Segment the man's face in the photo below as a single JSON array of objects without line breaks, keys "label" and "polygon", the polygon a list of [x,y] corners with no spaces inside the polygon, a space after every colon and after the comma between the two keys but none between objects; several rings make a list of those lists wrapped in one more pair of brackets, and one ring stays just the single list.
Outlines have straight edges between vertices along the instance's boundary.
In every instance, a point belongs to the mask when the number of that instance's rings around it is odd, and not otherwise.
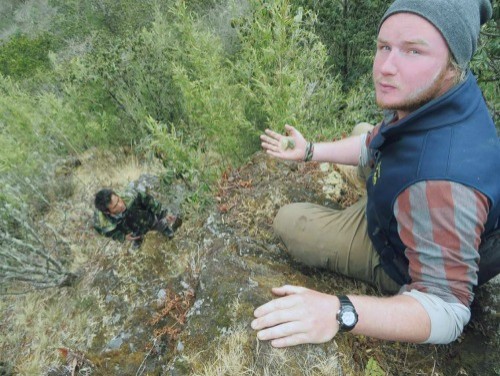
[{"label": "man's face", "polygon": [[443,94],[453,86],[453,78],[457,74],[449,65],[449,52],[446,42],[440,33],[433,25],[423,18],[414,14],[406,13],[398,13],[389,17],[381,26],[377,41],[377,48],[373,68],[373,75],[377,104],[384,109],[397,110],[400,119],[412,112],[431,100]]},{"label": "man's face", "polygon": [[126,206],[123,200],[118,196],[113,194],[111,197],[111,200],[108,206],[108,211],[110,215],[117,215],[125,211],[126,207]]}]

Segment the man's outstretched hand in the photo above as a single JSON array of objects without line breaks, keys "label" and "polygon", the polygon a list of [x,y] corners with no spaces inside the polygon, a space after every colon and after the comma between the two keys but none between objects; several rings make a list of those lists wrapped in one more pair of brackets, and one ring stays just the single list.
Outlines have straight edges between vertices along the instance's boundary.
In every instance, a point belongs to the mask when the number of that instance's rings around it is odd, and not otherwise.
[{"label": "man's outstretched hand", "polygon": [[273,294],[279,297],[257,308],[254,313],[255,317],[251,324],[252,328],[258,331],[257,336],[259,340],[271,340],[272,347],[285,347],[308,343],[322,343],[330,340],[338,333],[339,326],[336,320],[336,314],[339,309],[340,304],[337,297],[301,287],[287,285],[272,289]]},{"label": "man's outstretched hand", "polygon": [[285,129],[286,135],[282,135],[266,128],[265,133],[260,136],[262,148],[266,151],[266,153],[274,157],[286,160],[302,161],[305,157],[307,142],[299,131],[289,125],[285,125]]}]

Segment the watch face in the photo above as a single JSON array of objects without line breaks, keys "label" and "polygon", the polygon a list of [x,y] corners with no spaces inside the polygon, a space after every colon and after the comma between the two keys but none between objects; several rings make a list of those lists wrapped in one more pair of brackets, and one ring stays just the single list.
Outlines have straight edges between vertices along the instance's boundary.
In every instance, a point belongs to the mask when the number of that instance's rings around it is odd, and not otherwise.
[{"label": "watch face", "polygon": [[347,311],[342,313],[342,321],[343,325],[348,326],[348,327],[354,325],[356,322],[356,318],[354,312],[350,311]]}]

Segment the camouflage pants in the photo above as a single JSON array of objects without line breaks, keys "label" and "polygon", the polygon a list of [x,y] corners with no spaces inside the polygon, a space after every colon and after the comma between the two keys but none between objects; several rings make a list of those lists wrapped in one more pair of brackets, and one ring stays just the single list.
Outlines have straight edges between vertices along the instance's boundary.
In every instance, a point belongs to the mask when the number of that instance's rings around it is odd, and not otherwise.
[{"label": "camouflage pants", "polygon": [[167,217],[169,214],[167,210],[164,210],[156,220],[151,229],[160,232],[169,238],[172,238],[177,228],[181,226],[182,222],[181,217],[178,215],[175,216],[175,220],[171,223],[168,222]]}]

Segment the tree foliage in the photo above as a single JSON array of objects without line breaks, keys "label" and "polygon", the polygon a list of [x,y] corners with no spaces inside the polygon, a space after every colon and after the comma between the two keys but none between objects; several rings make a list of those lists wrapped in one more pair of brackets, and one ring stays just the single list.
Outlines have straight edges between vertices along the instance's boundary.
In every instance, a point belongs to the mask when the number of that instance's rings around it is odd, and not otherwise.
[{"label": "tree foliage", "polygon": [[[500,81],[500,33],[498,23],[500,16],[500,6],[498,2],[493,2],[493,18],[488,23],[484,25],[481,31],[477,51],[471,62],[471,68],[478,78],[478,82],[483,92],[492,114],[495,124],[500,117],[500,85],[498,84]],[[500,127],[499,123],[496,128]]]},{"label": "tree foliage", "polygon": [[316,13],[318,18],[318,23],[316,29],[323,42],[327,46],[329,66],[333,74],[340,76],[344,89],[347,90],[357,83],[359,77],[371,72],[372,59],[375,48],[375,39],[378,27],[378,21],[392,0],[299,0],[298,3]]},{"label": "tree foliage", "polygon": [[[315,20],[314,14],[298,8],[295,13],[289,1],[264,2],[266,3],[253,2],[252,13],[235,21],[239,34],[240,51],[234,58],[235,69],[234,74],[249,90],[249,100],[246,111],[250,119],[257,124],[260,131],[267,127],[281,130],[286,123],[301,127],[306,126],[313,132],[315,117],[325,115],[318,113],[319,102],[327,100],[325,95],[327,87],[331,97],[336,97],[337,91],[335,79],[326,74],[325,67],[327,57],[324,45],[312,31]],[[324,107],[323,110],[328,112],[328,108]]]},{"label": "tree foliage", "polygon": [[175,138],[188,150],[202,151],[207,156],[219,155],[224,160],[239,163],[258,148],[258,133],[267,127],[280,128],[287,122],[301,126],[307,124],[319,124],[321,118],[329,118],[336,107],[324,104],[333,96],[339,103],[341,99],[334,94],[338,91],[335,79],[325,74],[326,50],[311,28],[315,15],[299,9],[295,14],[289,0],[269,3],[249,1],[246,15],[239,14],[231,21],[236,33],[236,47],[228,54],[218,33],[214,32],[180,0],[165,13],[157,7],[151,27],[125,39],[115,40],[103,40],[85,62],[85,71],[98,73],[98,77],[129,123],[135,126],[147,145],[154,145],[155,153],[175,161],[176,155],[168,145],[175,128]]}]

